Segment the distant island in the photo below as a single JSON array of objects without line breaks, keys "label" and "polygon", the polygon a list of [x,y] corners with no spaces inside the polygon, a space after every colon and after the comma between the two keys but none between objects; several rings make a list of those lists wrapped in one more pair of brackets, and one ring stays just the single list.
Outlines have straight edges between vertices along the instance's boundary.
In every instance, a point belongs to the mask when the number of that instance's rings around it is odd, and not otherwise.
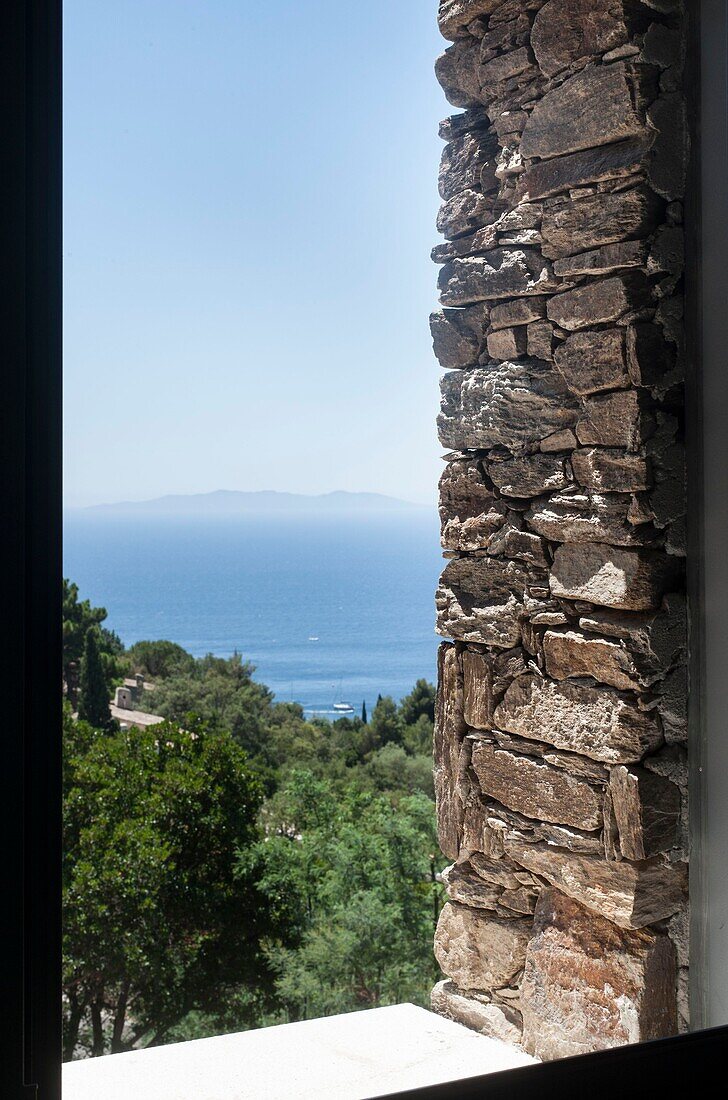
[{"label": "distant island", "polygon": [[267,490],[251,492],[228,490],[219,490],[203,494],[181,495],[169,495],[145,501],[126,501],[117,503],[96,505],[72,510],[77,514],[105,516],[140,516],[229,517],[237,515],[346,515],[370,513],[423,512],[429,510],[427,506],[376,493],[336,491],[319,495],[299,494]]}]

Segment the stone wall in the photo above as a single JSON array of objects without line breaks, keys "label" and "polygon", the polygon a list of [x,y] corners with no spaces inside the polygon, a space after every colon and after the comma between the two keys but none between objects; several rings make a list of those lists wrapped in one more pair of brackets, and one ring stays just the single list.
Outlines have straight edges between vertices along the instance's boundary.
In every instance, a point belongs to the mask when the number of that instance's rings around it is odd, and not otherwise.
[{"label": "stone wall", "polygon": [[548,1059],[669,1034],[687,1026],[686,647],[683,415],[682,224],[687,148],[682,80],[684,37],[678,0],[441,0],[438,24],[450,44],[436,64],[437,76],[451,105],[465,110],[444,121],[438,228],[446,239],[434,249],[443,309],[431,317],[435,352],[443,368],[440,441],[449,452],[440,484],[442,543],[447,561],[437,593],[438,632],[450,640],[440,647],[435,766],[441,848],[453,864],[443,875],[449,899],[441,914],[434,948],[445,978],[432,993],[435,1010]]}]

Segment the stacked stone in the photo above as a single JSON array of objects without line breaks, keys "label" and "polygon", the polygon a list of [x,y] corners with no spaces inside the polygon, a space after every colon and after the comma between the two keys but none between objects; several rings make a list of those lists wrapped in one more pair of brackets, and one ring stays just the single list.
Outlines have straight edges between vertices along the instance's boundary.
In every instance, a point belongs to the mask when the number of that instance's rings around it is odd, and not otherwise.
[{"label": "stacked stone", "polygon": [[438,227],[447,240],[434,249],[443,308],[431,317],[435,352],[444,369],[439,437],[449,452],[440,484],[442,542],[447,562],[437,593],[438,632],[449,639],[440,649],[435,764],[440,843],[452,866],[443,874],[448,896],[436,934],[436,955],[446,978],[433,992],[434,1009],[546,1059],[667,1035],[687,1026],[686,655],[683,414],[682,223],[687,147],[682,81],[684,34],[678,0],[441,0],[438,24],[450,44],[435,68],[450,103],[465,110],[444,122]]}]

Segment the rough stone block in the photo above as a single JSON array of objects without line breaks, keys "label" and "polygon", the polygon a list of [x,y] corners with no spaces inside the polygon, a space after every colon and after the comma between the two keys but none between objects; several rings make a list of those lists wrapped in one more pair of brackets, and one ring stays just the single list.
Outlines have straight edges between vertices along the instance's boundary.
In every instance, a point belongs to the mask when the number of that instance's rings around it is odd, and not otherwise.
[{"label": "rough stone block", "polygon": [[644,281],[635,275],[622,275],[592,281],[550,299],[547,306],[547,317],[552,321],[568,331],[574,331],[595,325],[612,323],[636,308],[645,301],[646,291]]},{"label": "rough stone block", "polygon": [[585,448],[574,451],[571,457],[572,468],[576,479],[582,487],[598,492],[616,492],[621,493],[645,491],[651,487],[651,477],[647,460],[644,456],[612,448]]},{"label": "rough stone block", "polygon": [[663,204],[648,187],[636,187],[625,191],[587,195],[574,199],[567,197],[546,200],[544,208],[541,230],[544,241],[544,254],[551,258],[571,256],[572,267],[576,258],[573,254],[606,245],[646,236],[655,228]]},{"label": "rough stone block", "polygon": [[468,860],[462,860],[463,851],[461,849],[461,861],[444,870],[440,876],[446,889],[449,900],[475,908],[489,910],[493,913],[510,919],[515,916],[529,916],[533,914],[537,898],[537,892],[532,877],[521,872],[521,877],[530,881],[524,882],[516,881],[514,885],[507,885],[495,881],[491,881],[476,873]]},{"label": "rough stone block", "polygon": [[497,146],[493,138],[482,130],[471,133],[466,133],[450,142],[445,147],[441,157],[439,179],[439,192],[442,199],[449,200],[461,191],[481,189],[481,173],[483,168],[495,154]]},{"label": "rough stone block", "polygon": [[509,80],[532,68],[532,64],[529,51],[526,47],[521,47],[497,56],[481,65],[480,72],[480,79],[482,88],[490,92],[495,90],[494,86],[503,81]]},{"label": "rough stone block", "polygon": [[533,504],[524,515],[530,529],[555,542],[581,543],[586,542],[607,542],[616,546],[642,545],[654,540],[655,532],[647,525],[634,526],[629,519],[632,498],[628,495],[567,492],[553,495],[547,499]]},{"label": "rough stone block", "polygon": [[455,107],[476,108],[482,105],[479,72],[479,45],[475,39],[465,38],[457,41],[440,55],[435,62],[435,74],[449,102]]},{"label": "rough stone block", "polygon": [[436,595],[437,629],[440,634],[460,640],[509,649],[520,643],[524,595],[529,579],[528,571],[520,564],[492,558],[455,558],[446,565]]},{"label": "rough stone block", "polygon": [[530,21],[525,11],[516,11],[511,4],[510,12],[506,4],[503,14],[508,16],[503,20],[493,20],[481,38],[481,61],[485,63],[493,58],[497,54],[511,52],[517,48],[527,44],[530,37]]},{"label": "rough stone block", "polygon": [[473,190],[465,190],[456,194],[441,205],[436,222],[438,231],[448,238],[454,239],[473,232],[491,218],[493,207],[493,198]]},{"label": "rough stone block", "polygon": [[541,844],[530,844],[507,840],[505,845],[508,855],[517,863],[546,881],[568,896],[622,928],[642,928],[672,915],[684,904],[687,894],[687,879],[685,865],[667,863],[658,857],[636,863],[627,861],[609,862],[600,857],[567,852]]},{"label": "rough stone block", "polygon": [[553,348],[554,342],[553,327],[548,321],[537,321],[528,325],[526,329],[526,351],[529,357],[549,361],[553,360]]},{"label": "rough stone block", "polygon": [[491,359],[501,361],[516,359],[527,354],[527,333],[524,327],[516,328],[503,328],[492,332],[488,335],[486,343],[488,355]]},{"label": "rough stone block", "polygon": [[659,551],[623,549],[601,544],[566,544],[556,549],[551,572],[550,584],[552,595],[592,603],[621,610],[646,611],[659,607],[661,598],[680,576],[680,563]]},{"label": "rough stone block", "polygon": [[472,765],[484,794],[494,798],[507,807],[528,817],[568,825],[588,831],[600,828],[602,823],[602,793],[583,780],[531,757],[516,754],[485,741],[474,741],[472,751]]},{"label": "rough stone block", "polygon": [[495,304],[490,312],[490,321],[492,329],[497,329],[527,324],[545,317],[546,307],[546,301],[544,297],[531,296]]},{"label": "rough stone block", "polygon": [[519,1045],[522,1035],[522,1028],[520,1012],[508,1006],[485,1001],[472,996],[466,996],[448,979],[436,984],[431,993],[431,1007],[434,1012],[489,1037],[514,1045]]},{"label": "rough stone block", "polygon": [[614,0],[550,0],[536,13],[531,33],[531,45],[541,70],[547,76],[553,76],[576,61],[605,53],[628,42],[629,32],[622,3]]},{"label": "rough stone block", "polygon": [[450,142],[466,133],[477,131],[490,130],[491,122],[486,109],[482,106],[456,113],[441,121],[439,125],[439,136],[445,142]]},{"label": "rough stone block", "polygon": [[559,277],[567,278],[585,275],[605,275],[621,269],[645,266],[647,259],[647,242],[640,240],[630,240],[622,242],[609,244],[576,255],[572,255],[556,260],[553,266],[554,272]]},{"label": "rough stone block", "polygon": [[452,41],[458,38],[469,24],[480,17],[489,15],[502,4],[504,0],[440,0],[438,15],[438,26],[443,37]]},{"label": "rough stone block", "polygon": [[477,363],[488,315],[482,305],[461,310],[449,309],[436,311],[431,314],[430,323],[434,353],[441,365],[447,369],[472,367]]},{"label": "rough stone block", "polygon": [[543,540],[537,535],[529,531],[523,530],[511,522],[507,522],[491,540],[488,549],[488,553],[509,558],[514,558],[536,567],[543,571],[544,578],[551,562],[545,553]]},{"label": "rough stone block", "polygon": [[464,717],[468,728],[486,730],[491,728],[495,702],[493,686],[494,675],[492,658],[481,653],[468,650],[464,650],[461,657],[462,662],[464,693]]},{"label": "rough stone block", "polygon": [[456,863],[442,871],[440,877],[446,889],[449,900],[472,908],[496,910],[504,888],[492,883],[487,883],[470,869],[468,863]]},{"label": "rough stone block", "polygon": [[624,449],[628,451],[638,451],[654,430],[655,422],[650,410],[644,408],[644,403],[637,390],[630,389],[586,397],[583,404],[584,415],[576,425],[576,435],[581,444]]},{"label": "rough stone block", "polygon": [[442,910],[435,935],[435,954],[442,971],[462,989],[493,990],[508,984],[524,966],[526,950],[531,928],[531,920],[502,919],[488,915],[486,912],[454,903],[447,903]]},{"label": "rough stone block", "polygon": [[609,786],[621,854],[627,859],[642,860],[671,848],[676,843],[681,804],[680,790],[674,783],[660,775],[639,767],[618,766],[611,770]]},{"label": "rough stone block", "polygon": [[645,135],[645,126],[635,107],[635,78],[633,70],[624,63],[618,62],[612,65],[586,68],[544,96],[534,107],[524,131],[521,143],[521,151],[524,157],[539,157],[543,159],[611,143],[623,139]]},{"label": "rough stone block", "polygon": [[668,937],[649,931],[621,931],[552,888],[542,892],[534,924],[534,936],[529,944],[521,993],[525,1050],[545,1061],[672,1035],[676,1030],[676,955]]},{"label": "rough stone block", "polygon": [[537,360],[524,360],[516,362],[507,362],[485,369],[445,374],[441,382],[442,400],[438,423],[440,440],[444,447],[454,450],[488,449],[501,445],[510,449],[538,441],[557,431],[576,425],[579,415],[576,399],[569,393],[560,375],[547,364]]},{"label": "rough stone block", "polygon": [[549,676],[557,680],[588,677],[622,691],[639,690],[644,686],[634,659],[624,644],[613,640],[589,636],[572,630],[562,631],[548,631],[544,634],[543,645],[545,668]]},{"label": "rough stone block", "polygon": [[568,191],[573,188],[632,175],[644,164],[649,155],[650,138],[639,140],[628,140],[598,148],[591,148],[578,152],[545,160],[529,165],[519,179],[517,186],[517,197],[533,200]]},{"label": "rough stone block", "polygon": [[619,611],[596,608],[580,617],[579,626],[585,631],[617,639],[623,643],[630,653],[644,682],[648,683],[663,675],[665,670],[685,661],[687,641],[687,626],[685,596],[681,593],[671,593],[663,599],[660,611],[656,613],[623,613]]},{"label": "rough stone block", "polygon": [[630,379],[628,372],[624,330],[619,328],[577,332],[567,338],[556,350],[554,357],[555,364],[571,391],[582,396],[606,390],[619,389],[629,385]]},{"label": "rough stone block", "polygon": [[565,429],[553,433],[540,441],[540,451],[544,453],[553,453],[572,450],[578,444],[575,436],[571,429]]},{"label": "rough stone block", "polygon": [[460,787],[460,760],[466,728],[463,719],[463,699],[462,678],[457,651],[453,645],[444,643],[438,649],[438,683],[435,713],[434,746],[434,773],[439,843],[442,851],[450,859],[458,859],[463,823],[464,809],[462,793]]},{"label": "rough stone block", "polygon": [[485,482],[480,464],[476,459],[454,460],[447,464],[439,482],[439,511],[441,523],[441,539],[443,548],[453,550],[469,550],[488,547],[493,536],[504,524],[508,516],[508,508],[503,500],[497,498]]},{"label": "rough stone block", "polygon": [[610,764],[635,762],[662,744],[663,737],[659,722],[652,712],[641,711],[629,696],[621,694],[610,688],[566,681],[554,681],[529,673],[516,679],[509,687],[495,711],[494,720],[496,727],[523,737],[547,742],[559,748]]},{"label": "rough stone block", "polygon": [[[466,305],[480,301],[530,295],[541,295],[557,286],[549,262],[535,249],[517,248],[496,249],[481,256],[455,259],[442,267],[438,281],[443,305],[455,306]],[[481,195],[482,203],[477,207],[485,209],[489,200]]]}]

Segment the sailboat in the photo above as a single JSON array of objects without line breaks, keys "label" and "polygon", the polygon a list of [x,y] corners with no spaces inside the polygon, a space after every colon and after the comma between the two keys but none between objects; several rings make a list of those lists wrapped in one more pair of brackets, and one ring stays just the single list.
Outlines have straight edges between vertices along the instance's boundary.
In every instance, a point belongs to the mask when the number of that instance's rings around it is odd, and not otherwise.
[{"label": "sailboat", "polygon": [[[354,713],[354,709],[349,702],[342,701],[333,703],[333,709],[336,713],[343,714],[349,714]],[[341,680],[340,682],[338,695],[341,696]]]}]

